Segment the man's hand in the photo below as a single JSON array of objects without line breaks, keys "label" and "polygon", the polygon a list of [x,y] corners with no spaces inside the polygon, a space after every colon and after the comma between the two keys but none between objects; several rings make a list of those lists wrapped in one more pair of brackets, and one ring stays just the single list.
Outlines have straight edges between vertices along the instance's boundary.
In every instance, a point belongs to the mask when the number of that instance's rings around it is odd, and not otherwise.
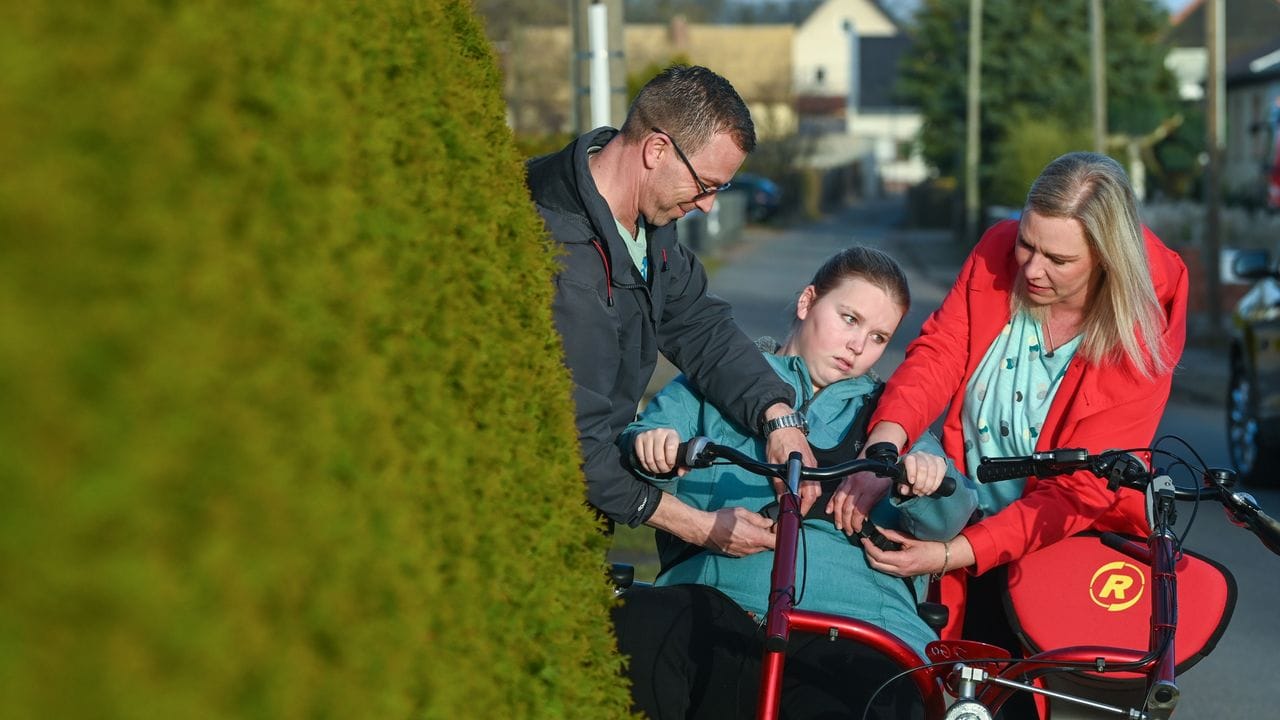
[{"label": "man's hand", "polygon": [[836,491],[827,505],[826,512],[833,515],[833,521],[836,527],[851,536],[859,531],[874,505],[886,496],[892,483],[891,479],[869,472],[860,472],[846,477]]},{"label": "man's hand", "polygon": [[714,513],[709,535],[703,546],[732,557],[740,557],[774,548],[775,536],[772,530],[773,522],[759,514],[742,507],[734,507],[720,509]]},{"label": "man's hand", "polygon": [[[639,433],[634,439],[634,454],[641,467],[647,472],[657,475],[666,474],[677,468],[677,459],[678,449],[681,438],[675,430],[668,428],[656,428]],[[678,467],[677,476],[682,476],[688,472],[688,468]]]},{"label": "man's hand", "polygon": [[726,555],[738,557],[774,548],[773,522],[759,514],[742,507],[723,508],[714,512],[702,511],[687,505],[674,495],[664,493],[654,514],[646,524],[664,530],[689,543],[701,546]]},{"label": "man's hand", "polygon": [[[766,461],[775,464],[785,464],[792,452],[799,452],[802,457],[802,465],[815,468],[817,462],[805,435],[799,428],[782,428],[769,433],[766,439]],[[800,511],[803,516],[821,493],[820,483],[816,481],[803,481],[800,485]],[[765,420],[771,420],[794,411],[784,403],[776,403],[765,412]],[[776,494],[780,496],[785,492],[785,480],[781,478],[774,478],[773,483]]]}]

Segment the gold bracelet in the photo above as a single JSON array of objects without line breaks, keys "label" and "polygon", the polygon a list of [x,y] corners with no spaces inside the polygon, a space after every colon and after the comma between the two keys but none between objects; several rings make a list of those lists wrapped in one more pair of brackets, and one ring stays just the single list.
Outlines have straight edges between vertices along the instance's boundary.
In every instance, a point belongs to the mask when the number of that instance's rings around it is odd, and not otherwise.
[{"label": "gold bracelet", "polygon": [[935,580],[940,580],[942,576],[946,574],[949,563],[950,555],[950,541],[944,541],[944,561],[941,570],[936,573],[931,574],[931,577]]}]

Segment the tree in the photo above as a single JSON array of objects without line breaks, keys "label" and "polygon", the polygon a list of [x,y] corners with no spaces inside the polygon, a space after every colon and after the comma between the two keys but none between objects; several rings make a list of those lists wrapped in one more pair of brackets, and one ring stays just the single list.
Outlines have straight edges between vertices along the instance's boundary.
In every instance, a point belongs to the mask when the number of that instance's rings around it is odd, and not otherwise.
[{"label": "tree", "polygon": [[[1023,118],[1051,118],[1066,131],[1090,126],[1091,105],[1088,23],[1088,0],[1062,0],[1052,3],[1028,3],[1015,0],[986,0],[983,9],[981,167],[991,169],[1013,127]],[[915,43],[902,72],[903,100],[920,108],[925,118],[921,139],[926,160],[944,175],[956,175],[963,158],[969,0],[924,0],[911,25]],[[1106,43],[1108,127],[1113,134],[1144,135],[1177,111],[1176,83],[1163,63],[1168,50],[1159,32],[1167,26],[1167,13],[1156,0],[1106,4]]]}]

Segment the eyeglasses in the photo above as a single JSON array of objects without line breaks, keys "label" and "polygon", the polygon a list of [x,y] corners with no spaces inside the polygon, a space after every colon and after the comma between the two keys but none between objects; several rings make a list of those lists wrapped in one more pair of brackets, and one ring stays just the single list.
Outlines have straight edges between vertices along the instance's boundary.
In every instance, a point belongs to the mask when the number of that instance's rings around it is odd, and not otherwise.
[{"label": "eyeglasses", "polygon": [[714,195],[723,191],[730,187],[731,182],[726,182],[721,185],[713,187],[707,186],[703,181],[675,140],[670,134],[656,127],[651,127],[651,131],[666,136],[670,142],[677,155],[690,172],[700,191],[694,198],[694,201]]}]

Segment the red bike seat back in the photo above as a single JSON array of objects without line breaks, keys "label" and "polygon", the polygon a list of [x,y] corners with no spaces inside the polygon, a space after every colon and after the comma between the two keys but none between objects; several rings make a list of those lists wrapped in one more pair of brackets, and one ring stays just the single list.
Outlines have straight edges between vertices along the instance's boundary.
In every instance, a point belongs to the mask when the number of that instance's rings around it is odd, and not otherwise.
[{"label": "red bike seat back", "polygon": [[[1097,535],[1082,533],[1020,558],[1008,566],[1008,588],[1004,599],[1009,619],[1028,655],[1047,649],[1084,645],[1095,645],[1142,649],[1148,646],[1150,635],[1152,568],[1102,544]],[[1236,601],[1236,582],[1226,567],[1191,551],[1185,551],[1177,564],[1178,604],[1175,655],[1179,674],[1210,652],[1229,623]],[[1098,677],[1114,678],[1139,677],[1131,673],[1107,673]]]}]

